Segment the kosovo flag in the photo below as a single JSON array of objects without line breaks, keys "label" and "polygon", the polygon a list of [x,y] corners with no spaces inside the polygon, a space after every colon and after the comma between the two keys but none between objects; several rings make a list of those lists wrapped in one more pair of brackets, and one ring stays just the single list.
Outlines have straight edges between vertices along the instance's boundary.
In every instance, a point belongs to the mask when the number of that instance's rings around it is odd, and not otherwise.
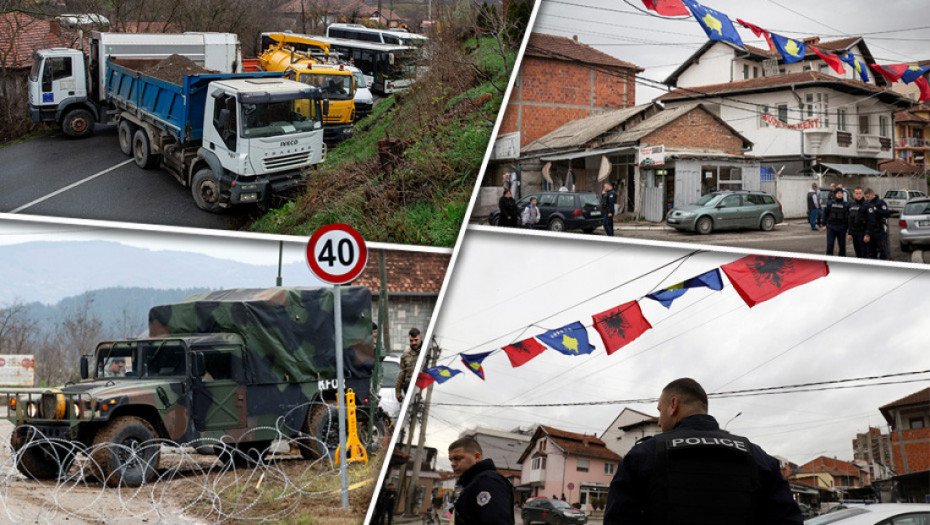
[{"label": "kosovo flag", "polygon": [[555,350],[566,355],[576,355],[589,354],[596,348],[589,344],[587,331],[580,322],[575,322],[556,330],[551,330],[535,337]]},{"label": "kosovo flag", "polygon": [[705,32],[710,40],[724,41],[728,41],[741,47],[745,47],[738,33],[727,15],[713,9],[704,6],[693,0],[682,0]]},{"label": "kosovo flag", "polygon": [[927,71],[930,71],[930,67],[909,66],[906,71],[902,74],[901,79],[904,83],[909,84],[915,81],[919,78],[923,76]]},{"label": "kosovo flag", "polygon": [[622,347],[636,339],[646,331],[653,327],[643,315],[637,301],[632,301],[593,316],[594,327],[601,337],[608,355],[610,355]]},{"label": "kosovo flag", "polygon": [[808,46],[802,42],[775,34],[771,32],[771,38],[776,49],[783,58],[785,64],[794,63],[804,58]]},{"label": "kosovo flag", "polygon": [[850,52],[845,56],[840,56],[840,59],[844,62],[852,66],[855,71],[859,74],[862,81],[865,82],[869,82],[869,76],[866,68],[864,64],[856,59],[852,52]]},{"label": "kosovo flag", "polygon": [[482,365],[484,359],[494,351],[489,351],[482,353],[469,355],[465,354],[460,355],[462,361],[466,368],[476,374],[484,381],[485,377]]},{"label": "kosovo flag", "polygon": [[829,268],[826,262],[782,257],[751,255],[728,264],[721,266],[739,295],[749,307],[770,299],[790,289],[812,281],[829,274]]},{"label": "kosovo flag", "polygon": [[718,269],[715,269],[664,289],[648,295],[646,297],[657,301],[667,308],[669,308],[674,300],[683,295],[689,288],[706,287],[716,291],[722,290],[723,286],[722,278]]},{"label": "kosovo flag", "polygon": [[[419,388],[423,389],[434,381],[441,384],[458,374],[462,373],[461,371],[452,369],[445,366],[436,366],[438,367],[428,368],[419,374],[416,383]],[[421,386],[421,379],[425,382],[425,386]],[[426,376],[430,379],[428,380],[422,376]]]}]

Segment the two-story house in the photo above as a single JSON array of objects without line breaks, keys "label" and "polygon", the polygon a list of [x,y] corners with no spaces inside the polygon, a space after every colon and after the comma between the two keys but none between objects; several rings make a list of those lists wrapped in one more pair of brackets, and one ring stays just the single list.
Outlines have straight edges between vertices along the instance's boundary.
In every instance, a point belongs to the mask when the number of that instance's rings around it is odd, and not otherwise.
[{"label": "two-story house", "polygon": [[580,503],[583,508],[592,508],[592,498],[606,498],[609,483],[619,467],[621,456],[607,448],[604,442],[595,436],[565,431],[551,427],[540,425],[536,430],[518,462],[522,465],[522,483],[518,490],[525,496],[558,497],[564,496],[569,503]]},{"label": "two-story house", "polygon": [[610,450],[621,456],[625,456],[640,439],[657,435],[662,432],[657,417],[653,416],[625,407],[599,437]]},{"label": "two-story house", "polygon": [[922,472],[926,474],[930,473],[930,387],[880,407],[880,411],[889,425],[890,431],[891,450],[894,470],[899,475]]}]

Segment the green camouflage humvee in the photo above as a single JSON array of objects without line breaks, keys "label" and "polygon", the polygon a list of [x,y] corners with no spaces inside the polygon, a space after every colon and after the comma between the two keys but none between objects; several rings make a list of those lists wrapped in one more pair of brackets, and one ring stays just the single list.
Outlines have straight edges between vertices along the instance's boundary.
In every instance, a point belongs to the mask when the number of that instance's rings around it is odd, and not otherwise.
[{"label": "green camouflage humvee", "polygon": [[[229,290],[196,295],[176,304],[153,307],[149,313],[149,338],[99,343],[93,356],[81,357],[81,382],[49,390],[9,390],[9,419],[16,425],[12,438],[18,470],[28,476],[45,480],[66,474],[78,453],[89,456],[92,470],[109,485],[137,485],[155,478],[161,442],[192,446],[221,441],[227,445],[215,448],[228,456],[237,451],[265,451],[277,437],[298,438],[302,456],[312,459],[326,453],[326,445],[315,437],[322,419],[329,417],[330,407],[323,402],[319,386],[336,378],[332,288],[274,288]],[[374,357],[370,291],[364,287],[342,287],[344,368],[347,382],[365,383],[371,376]]]}]

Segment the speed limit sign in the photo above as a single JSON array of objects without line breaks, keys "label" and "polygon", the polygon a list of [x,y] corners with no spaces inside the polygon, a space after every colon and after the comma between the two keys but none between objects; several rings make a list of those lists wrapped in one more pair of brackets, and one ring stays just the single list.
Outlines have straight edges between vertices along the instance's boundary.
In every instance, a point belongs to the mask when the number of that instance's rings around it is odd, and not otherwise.
[{"label": "speed limit sign", "polygon": [[321,280],[329,284],[345,284],[357,278],[363,271],[367,263],[368,255],[367,247],[363,238],[356,230],[345,224],[332,224],[323,227],[314,232],[309,240],[306,253],[309,266],[312,273]]}]

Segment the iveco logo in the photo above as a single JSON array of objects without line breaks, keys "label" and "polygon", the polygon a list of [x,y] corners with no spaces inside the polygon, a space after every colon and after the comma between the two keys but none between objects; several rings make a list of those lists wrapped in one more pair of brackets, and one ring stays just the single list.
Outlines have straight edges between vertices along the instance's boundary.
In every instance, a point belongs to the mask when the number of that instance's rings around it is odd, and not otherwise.
[{"label": "iveco logo", "polygon": [[289,146],[293,146],[298,144],[298,140],[294,139],[296,140],[285,141],[280,143],[280,146],[283,147]]}]

